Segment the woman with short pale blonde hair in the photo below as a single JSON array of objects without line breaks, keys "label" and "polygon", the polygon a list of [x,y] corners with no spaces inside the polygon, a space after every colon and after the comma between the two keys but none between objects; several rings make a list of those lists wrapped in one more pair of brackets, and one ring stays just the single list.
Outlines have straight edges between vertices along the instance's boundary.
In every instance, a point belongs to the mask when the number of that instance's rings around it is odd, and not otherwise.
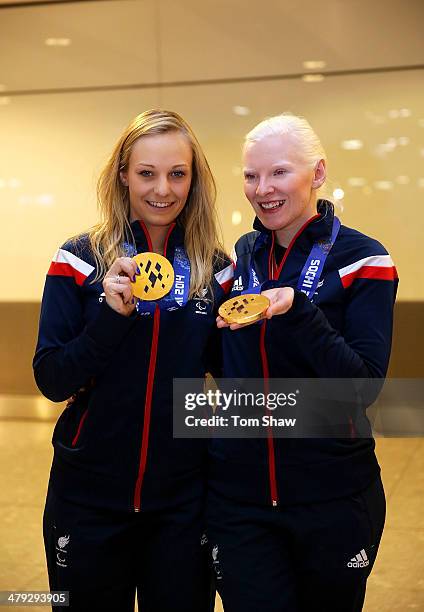
[{"label": "woman with short pale blonde hair", "polygon": [[[385,520],[385,498],[366,409],[385,378],[390,355],[394,304],[398,277],[391,257],[378,241],[340,223],[332,202],[317,196],[326,179],[326,155],[318,137],[306,119],[287,113],[263,121],[247,134],[243,149],[244,191],[255,213],[254,230],[240,237],[235,246],[236,262],[233,297],[261,293],[259,314],[264,316],[259,323],[218,317],[218,325],[223,331],[223,377],[237,380],[262,379],[266,395],[270,386],[284,400],[279,410],[262,408],[254,417],[265,426],[241,440],[227,430],[225,439],[212,438],[210,452],[208,513],[208,536],[213,552],[213,565],[225,612],[361,612],[364,600],[366,583],[376,557]],[[285,402],[291,390],[295,403]],[[251,416],[246,408],[242,416]],[[250,307],[256,298],[249,297]]]}]

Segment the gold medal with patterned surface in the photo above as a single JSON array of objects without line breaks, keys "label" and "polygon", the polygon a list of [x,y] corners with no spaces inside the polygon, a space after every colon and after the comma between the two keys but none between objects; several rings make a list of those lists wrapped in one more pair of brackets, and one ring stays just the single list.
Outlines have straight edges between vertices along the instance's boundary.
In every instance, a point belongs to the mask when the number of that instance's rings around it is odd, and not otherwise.
[{"label": "gold medal with patterned surface", "polygon": [[147,301],[156,300],[165,296],[172,288],[174,281],[174,270],[168,259],[156,253],[148,252],[144,252],[133,257],[136,262],[140,270],[140,275],[136,275],[136,280],[132,284],[133,294],[140,299]]},{"label": "gold medal with patterned surface", "polygon": [[235,323],[240,324],[252,323],[263,318],[263,316],[270,303],[269,299],[265,296],[260,294],[242,294],[242,295],[229,299],[221,305],[218,311],[219,315],[229,324]]}]

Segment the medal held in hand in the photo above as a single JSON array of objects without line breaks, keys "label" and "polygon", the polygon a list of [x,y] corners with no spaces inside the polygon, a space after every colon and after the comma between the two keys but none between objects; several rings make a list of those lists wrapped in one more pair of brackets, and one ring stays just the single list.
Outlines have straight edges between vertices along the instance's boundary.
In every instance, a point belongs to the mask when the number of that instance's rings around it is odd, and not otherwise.
[{"label": "medal held in hand", "polygon": [[253,323],[263,318],[265,312],[270,305],[270,301],[266,296],[259,294],[241,294],[241,295],[228,300],[221,305],[218,311],[219,315],[228,323],[231,324],[235,323],[240,324]]},{"label": "medal held in hand", "polygon": [[137,264],[140,270],[140,275],[137,275],[134,284],[132,282],[133,294],[140,299],[146,301],[158,300],[166,295],[172,288],[174,281],[174,270],[168,259],[156,253],[148,252],[144,252],[133,257]]}]

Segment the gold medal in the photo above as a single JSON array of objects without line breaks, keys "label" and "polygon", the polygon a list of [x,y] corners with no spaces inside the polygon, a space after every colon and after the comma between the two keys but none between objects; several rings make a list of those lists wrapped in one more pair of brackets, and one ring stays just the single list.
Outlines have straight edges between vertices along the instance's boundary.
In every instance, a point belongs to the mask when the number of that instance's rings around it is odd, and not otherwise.
[{"label": "gold medal", "polygon": [[168,259],[156,253],[150,252],[144,252],[133,257],[137,264],[140,270],[140,275],[136,275],[134,284],[132,283],[133,294],[141,300],[150,301],[159,299],[165,296],[172,288],[174,281],[174,270]]},{"label": "gold medal", "polygon": [[260,294],[242,294],[242,295],[229,299],[221,305],[218,311],[219,315],[229,324],[235,323],[240,324],[250,323],[261,320],[270,303],[269,299],[265,296]]}]

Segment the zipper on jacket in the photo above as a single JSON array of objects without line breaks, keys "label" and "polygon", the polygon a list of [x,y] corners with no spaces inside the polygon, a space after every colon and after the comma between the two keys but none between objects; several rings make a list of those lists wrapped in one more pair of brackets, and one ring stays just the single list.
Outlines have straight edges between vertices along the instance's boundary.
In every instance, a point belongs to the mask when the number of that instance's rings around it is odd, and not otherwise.
[{"label": "zipper on jacket", "polygon": [[77,431],[71,443],[71,447],[75,447],[77,443],[80,436],[83,425],[88,413],[88,409],[86,409],[82,415],[78,426]]},{"label": "zipper on jacket", "polygon": [[[268,276],[270,280],[278,280],[287,257],[297,239],[304,230],[311,222],[320,217],[318,213],[308,220],[299,230],[292,239],[284,254],[283,258],[278,267],[275,264],[274,248],[275,244],[275,231],[272,232],[272,241],[268,261]],[[274,442],[272,426],[268,426],[267,438],[268,454],[268,465],[270,488],[272,506],[275,507],[278,505],[278,489],[276,475],[276,467]],[[269,370],[268,359],[266,351],[265,340],[266,328],[267,320],[263,320],[260,337],[260,349],[265,389],[264,390],[267,396],[269,389]]]},{"label": "zipper on jacket", "polygon": [[[159,335],[160,315],[160,310],[157,304],[154,313],[152,339],[147,380],[144,413],[140,458],[138,475],[135,487],[134,498],[134,512],[140,512],[141,508],[141,494],[142,486],[146,469],[149,440],[152,398],[156,365]],[[149,233],[144,223],[140,222],[146,236],[149,250],[152,252],[153,248]],[[169,237],[176,224],[172,223],[165,238],[164,251],[165,258]]]},{"label": "zipper on jacket", "polygon": [[[278,492],[276,479],[275,460],[274,441],[272,431],[272,426],[269,425],[267,429],[268,462],[268,466],[270,487],[272,505],[275,507],[278,505]],[[268,361],[265,346],[265,340],[266,325],[267,321],[266,320],[262,323],[260,339],[260,347],[263,371],[265,396],[267,396],[269,389],[269,382],[268,384],[269,374]]]}]

